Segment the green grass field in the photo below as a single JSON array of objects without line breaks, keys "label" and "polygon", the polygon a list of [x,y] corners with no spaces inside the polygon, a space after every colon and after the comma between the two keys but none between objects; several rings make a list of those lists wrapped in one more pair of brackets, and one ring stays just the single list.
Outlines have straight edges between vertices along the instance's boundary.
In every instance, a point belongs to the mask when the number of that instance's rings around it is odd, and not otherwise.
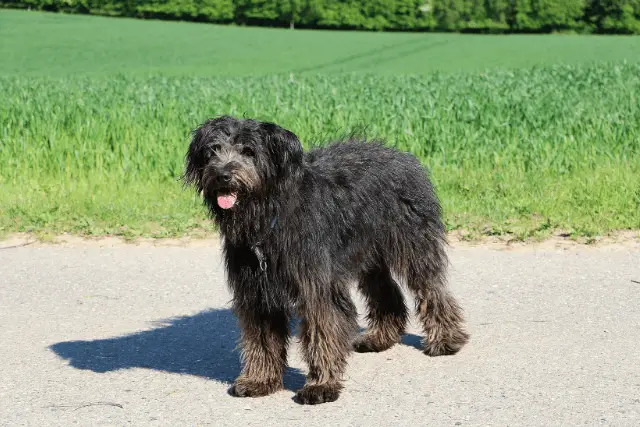
[{"label": "green grass field", "polygon": [[205,76],[225,76],[230,77],[293,72],[297,74],[332,74],[344,72],[364,72],[385,75],[410,74],[427,74],[434,72],[483,71],[490,68],[516,68],[542,65],[579,64],[625,60],[640,62],[640,37],[617,36],[535,35],[487,36],[448,34],[420,34],[287,30],[124,19],[5,10],[0,10],[0,63],[0,75],[63,76],[80,74],[109,75],[116,73],[137,74],[160,73],[164,75]]},{"label": "green grass field", "polygon": [[444,207],[448,228],[469,230],[475,235],[511,234],[519,238],[542,236],[560,228],[578,236],[592,236],[620,229],[640,229],[640,63],[640,38],[569,36],[470,36],[452,35],[345,33],[233,28],[199,24],[153,22],[0,10],[0,39],[12,41],[0,43],[0,219],[0,232],[33,231],[39,234],[60,233],[172,236],[202,233],[210,229],[199,200],[178,183],[190,130],[204,119],[219,114],[245,115],[275,121],[295,132],[308,146],[365,126],[367,135],[387,138],[389,144],[415,153],[430,170]]}]

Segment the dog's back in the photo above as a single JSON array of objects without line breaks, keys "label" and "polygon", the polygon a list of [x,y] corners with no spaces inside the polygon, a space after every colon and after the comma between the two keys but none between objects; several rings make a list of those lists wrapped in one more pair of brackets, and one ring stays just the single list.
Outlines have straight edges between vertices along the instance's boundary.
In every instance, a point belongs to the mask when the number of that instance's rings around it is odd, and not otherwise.
[{"label": "dog's back", "polygon": [[371,142],[352,140],[346,140],[305,152],[305,162],[306,183],[314,188],[302,191],[309,197],[311,192],[323,195],[325,203],[339,202],[343,208],[358,214],[356,219],[360,224],[369,220],[377,222],[381,220],[387,224],[373,227],[379,232],[383,230],[404,225],[410,228],[425,226],[435,227],[434,233],[444,232],[441,220],[441,209],[427,171],[413,155],[388,147],[377,141]]}]

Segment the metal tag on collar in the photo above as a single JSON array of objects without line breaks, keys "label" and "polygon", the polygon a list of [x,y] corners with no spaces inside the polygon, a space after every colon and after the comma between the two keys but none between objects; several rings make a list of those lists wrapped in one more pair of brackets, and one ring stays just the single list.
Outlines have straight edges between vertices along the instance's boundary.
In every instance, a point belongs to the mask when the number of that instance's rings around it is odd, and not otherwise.
[{"label": "metal tag on collar", "polygon": [[267,266],[265,258],[262,252],[258,246],[259,245],[254,245],[252,248],[259,262],[259,267],[261,271],[265,272],[267,268]]}]

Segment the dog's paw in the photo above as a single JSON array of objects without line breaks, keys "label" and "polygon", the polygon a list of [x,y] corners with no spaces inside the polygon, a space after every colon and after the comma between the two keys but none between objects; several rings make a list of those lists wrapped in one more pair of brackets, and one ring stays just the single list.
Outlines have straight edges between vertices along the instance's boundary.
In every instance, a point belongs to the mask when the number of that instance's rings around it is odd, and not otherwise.
[{"label": "dog's paw", "polygon": [[336,401],[340,394],[341,386],[338,384],[323,384],[319,385],[309,385],[305,386],[300,390],[297,393],[294,399],[298,404],[313,405]]},{"label": "dog's paw", "polygon": [[282,384],[277,382],[258,382],[245,379],[239,379],[229,388],[229,394],[235,397],[257,397],[266,396],[275,392],[282,388]]},{"label": "dog's paw", "polygon": [[462,331],[454,331],[456,332],[443,339],[434,340],[430,342],[426,340],[423,342],[424,348],[424,353],[429,356],[433,357],[451,355],[458,353],[463,346],[469,341],[469,334]]},{"label": "dog's paw", "polygon": [[352,343],[352,347],[354,351],[360,353],[377,352],[381,352],[387,350],[393,346],[397,342],[383,342],[378,338],[374,336],[366,334],[364,334],[357,337]]}]

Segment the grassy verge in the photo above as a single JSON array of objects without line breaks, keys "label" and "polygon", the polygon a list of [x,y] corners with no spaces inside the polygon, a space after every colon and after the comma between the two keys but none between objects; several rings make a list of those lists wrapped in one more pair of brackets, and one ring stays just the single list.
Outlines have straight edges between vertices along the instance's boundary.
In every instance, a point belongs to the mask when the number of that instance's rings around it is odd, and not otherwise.
[{"label": "grassy verge", "polygon": [[[557,230],[562,230],[576,237],[591,237],[622,229],[640,229],[640,188],[638,180],[640,164],[633,167],[605,166],[567,176],[550,174],[529,179],[519,170],[476,170],[466,173],[454,168],[436,168],[433,172],[444,207],[447,225],[450,230],[464,230],[470,238],[491,235],[510,235],[517,239],[542,238]],[[90,178],[77,182],[60,182],[54,179],[40,181],[22,182],[20,186],[5,184],[0,185],[0,234],[21,231],[33,232],[41,236],[54,235],[67,232],[90,236],[113,235],[127,238],[154,237],[202,236],[215,230],[206,218],[198,198],[191,192],[183,191],[179,184],[172,182],[140,182],[118,183],[104,176]]]}]

